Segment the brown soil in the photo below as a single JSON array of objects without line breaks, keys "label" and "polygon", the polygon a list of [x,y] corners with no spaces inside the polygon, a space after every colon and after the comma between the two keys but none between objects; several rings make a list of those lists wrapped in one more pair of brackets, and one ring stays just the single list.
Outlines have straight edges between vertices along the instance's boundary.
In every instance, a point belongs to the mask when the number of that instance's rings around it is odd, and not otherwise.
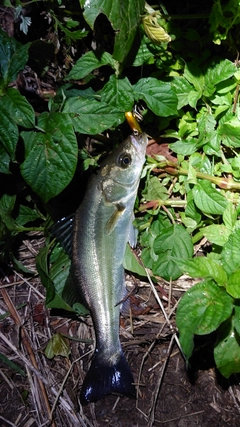
[{"label": "brown soil", "polygon": [[[177,345],[175,337],[175,306],[182,292],[192,284],[185,276],[173,284],[171,302],[168,301],[169,285],[164,283],[156,287],[165,311],[171,321],[167,323],[148,283],[139,282],[138,292],[131,299],[133,312],[136,313],[136,302],[145,301],[144,306],[138,306],[138,315],[123,320],[121,328],[121,341],[136,381],[138,396],[137,401],[112,395],[95,403],[82,408],[79,401],[79,391],[92,354],[93,344],[66,339],[72,350],[69,357],[57,356],[49,360],[44,353],[47,343],[54,334],[59,333],[87,340],[95,338],[90,318],[71,320],[45,308],[44,303],[44,289],[37,274],[30,278],[24,277],[15,272],[4,277],[1,282],[0,303],[0,352],[24,371],[26,376],[16,373],[15,369],[0,360],[0,423],[2,427],[16,426],[20,427],[49,426],[65,427],[78,426],[94,427],[109,426],[127,426],[136,427],[165,425],[169,427],[200,426],[239,426],[240,398],[240,390],[237,377],[230,382],[225,381],[216,373],[209,346],[196,354],[192,362],[191,376],[187,373],[184,360]],[[42,239],[32,237],[24,242],[20,251],[20,257],[28,268],[34,269],[34,256],[42,244]],[[214,337],[209,338],[210,345]]]}]

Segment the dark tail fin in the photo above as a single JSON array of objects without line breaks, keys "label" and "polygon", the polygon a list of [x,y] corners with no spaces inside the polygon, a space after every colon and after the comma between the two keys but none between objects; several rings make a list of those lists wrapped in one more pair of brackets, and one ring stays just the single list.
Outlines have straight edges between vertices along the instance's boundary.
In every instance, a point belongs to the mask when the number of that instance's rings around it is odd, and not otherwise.
[{"label": "dark tail fin", "polygon": [[85,405],[91,402],[95,402],[109,394],[114,393],[131,397],[136,397],[136,392],[135,387],[133,384],[133,377],[127,362],[123,353],[121,353],[116,364],[112,365],[106,363],[101,360],[101,354],[96,354],[83,383],[80,395],[80,400],[83,405]]}]

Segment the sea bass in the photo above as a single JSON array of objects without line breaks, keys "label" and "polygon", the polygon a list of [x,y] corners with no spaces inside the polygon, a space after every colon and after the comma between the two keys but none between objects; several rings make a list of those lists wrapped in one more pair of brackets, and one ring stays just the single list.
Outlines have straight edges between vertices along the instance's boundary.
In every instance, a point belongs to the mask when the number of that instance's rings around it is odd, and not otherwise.
[{"label": "sea bass", "polygon": [[138,136],[131,135],[110,154],[101,164],[99,169],[93,173],[89,181],[83,201],[76,212],[72,226],[71,269],[63,294],[63,298],[72,303],[76,301],[81,302],[88,307],[93,320],[96,339],[96,347],[90,368],[85,378],[81,389],[80,398],[82,404],[96,401],[111,393],[116,393],[132,397],[136,396],[131,372],[122,350],[119,338],[120,304],[126,294],[123,263],[127,242],[134,243],[133,210],[145,157],[146,148],[148,140],[145,133]]}]

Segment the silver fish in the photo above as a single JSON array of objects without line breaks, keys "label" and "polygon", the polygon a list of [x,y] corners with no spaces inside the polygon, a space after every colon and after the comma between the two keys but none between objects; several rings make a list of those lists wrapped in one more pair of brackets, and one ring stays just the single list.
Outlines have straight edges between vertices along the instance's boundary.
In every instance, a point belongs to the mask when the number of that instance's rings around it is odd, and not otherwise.
[{"label": "silver fish", "polygon": [[63,294],[64,299],[72,303],[76,301],[84,303],[89,309],[93,320],[96,338],[96,346],[94,356],[89,370],[85,378],[81,389],[80,398],[82,404],[96,401],[113,392],[131,397],[135,397],[135,389],[131,372],[121,347],[119,336],[120,303],[125,295],[125,287],[123,261],[127,242],[134,243],[133,210],[145,157],[146,148],[148,140],[147,135],[143,133],[138,136],[131,135],[110,154],[101,164],[99,168],[90,178],[83,201],[76,212],[72,227],[72,242],[71,253],[72,263],[69,276]]}]

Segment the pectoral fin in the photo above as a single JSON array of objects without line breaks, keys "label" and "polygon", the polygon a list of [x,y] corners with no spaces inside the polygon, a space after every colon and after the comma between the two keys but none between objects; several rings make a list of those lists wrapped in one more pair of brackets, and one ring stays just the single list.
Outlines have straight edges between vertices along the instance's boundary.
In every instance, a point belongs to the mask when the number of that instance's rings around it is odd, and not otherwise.
[{"label": "pectoral fin", "polygon": [[120,203],[119,203],[115,205],[115,210],[109,220],[107,221],[106,226],[106,232],[107,234],[111,234],[115,227],[119,219],[123,214],[125,210],[126,209],[124,205]]}]

